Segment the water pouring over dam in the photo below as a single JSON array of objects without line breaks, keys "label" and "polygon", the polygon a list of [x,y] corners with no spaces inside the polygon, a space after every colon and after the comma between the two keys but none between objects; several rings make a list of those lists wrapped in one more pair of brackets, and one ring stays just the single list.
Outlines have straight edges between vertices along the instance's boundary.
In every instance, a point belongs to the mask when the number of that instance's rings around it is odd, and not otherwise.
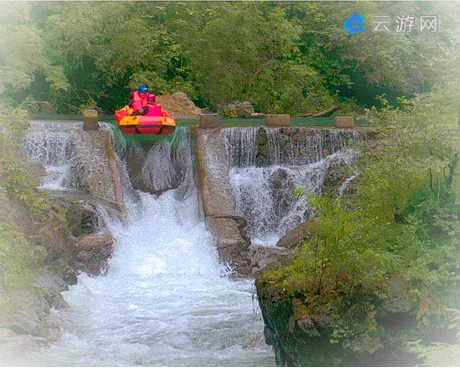
[{"label": "water pouring over dam", "polygon": [[295,194],[295,189],[300,188],[306,193],[321,194],[328,170],[334,165],[352,166],[357,152],[343,149],[363,140],[363,133],[353,130],[319,129],[248,128],[229,128],[224,130],[228,158],[230,169],[230,181],[236,201],[236,211],[248,220],[248,232],[254,243],[273,245],[288,231],[314,215],[312,208],[304,197]]},{"label": "water pouring over dam", "polygon": [[[102,200],[96,209],[101,220],[116,240],[106,276],[93,277],[81,273],[76,284],[63,294],[71,309],[52,310],[52,316],[62,328],[63,336],[49,347],[29,352],[13,364],[103,366],[112,365],[171,366],[270,366],[275,364],[272,348],[265,343],[263,322],[259,310],[252,279],[229,278],[229,266],[222,256],[241,258],[238,262],[247,262],[251,240],[246,236],[246,229],[255,244],[273,245],[286,232],[314,214],[307,200],[294,194],[295,188],[302,187],[306,192],[321,193],[329,168],[334,165],[352,165],[356,153],[341,150],[362,138],[358,132],[322,129],[290,130],[255,128],[230,128],[209,132],[194,132],[188,128],[179,127],[175,136],[148,143],[125,139],[108,125],[103,124],[103,131],[95,134],[111,137],[116,147],[116,169],[107,170],[109,164],[103,150],[88,149],[98,141],[89,138],[78,124],[62,125],[44,122],[32,123],[24,141],[24,150],[29,158],[44,165],[46,174],[41,184],[41,189],[90,195]],[[117,217],[105,207],[106,203],[125,208],[126,219]],[[117,186],[122,188],[123,196],[117,195]],[[352,180],[351,175],[343,184],[340,190]]]},{"label": "water pouring over dam", "polygon": [[[200,211],[198,191],[191,174],[183,173],[178,187],[158,195],[136,191],[126,185],[124,194],[129,220],[123,223],[100,208],[100,213],[117,242],[107,276],[94,278],[83,274],[79,276],[79,282],[63,294],[72,308],[52,312],[62,325],[64,333],[62,339],[48,347],[21,357],[19,364],[101,366],[107,365],[186,366],[263,366],[274,365],[273,353],[263,338],[263,323],[255,300],[252,280],[232,280],[227,278],[224,266],[220,264],[210,234],[207,230]],[[148,167],[150,159],[167,159],[168,142],[163,142],[160,154],[156,146],[147,158],[147,169],[155,172],[155,163]],[[183,157],[188,151],[188,160],[192,160],[189,139],[186,134],[179,147]],[[63,140],[56,147],[65,146],[69,136],[53,136],[52,141]],[[129,181],[128,169],[120,170],[122,183]],[[72,165],[68,157],[61,157],[63,165]],[[37,149],[29,147],[29,156],[38,155]],[[34,146],[34,137],[28,137],[29,145]],[[61,155],[64,150],[53,152],[52,157]],[[55,162],[44,162],[47,168]],[[160,167],[168,167],[168,163],[161,163]],[[30,135],[41,134],[30,131]]]}]

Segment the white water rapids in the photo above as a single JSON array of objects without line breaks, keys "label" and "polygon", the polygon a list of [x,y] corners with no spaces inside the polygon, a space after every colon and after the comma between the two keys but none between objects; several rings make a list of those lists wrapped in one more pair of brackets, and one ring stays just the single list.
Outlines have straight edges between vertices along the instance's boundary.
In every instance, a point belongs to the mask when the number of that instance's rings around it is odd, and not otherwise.
[{"label": "white water rapids", "polygon": [[[314,211],[307,197],[294,194],[298,187],[306,194],[321,194],[329,170],[334,166],[352,167],[358,152],[348,148],[362,139],[361,133],[355,131],[328,129],[309,129],[294,137],[282,132],[280,128],[227,128],[224,132],[226,139],[226,146],[230,169],[230,179],[236,204],[236,211],[248,220],[248,231],[253,243],[274,247],[282,236],[305,220],[314,216]],[[259,148],[258,137],[261,129],[264,129],[267,135],[267,161],[263,167],[257,166],[257,156]],[[344,181],[338,193],[341,197],[349,184],[358,174],[355,173]]]},{"label": "white water rapids", "polygon": [[178,191],[185,189],[169,190],[159,197],[139,191],[137,197],[126,193],[129,220],[127,224],[105,215],[105,221],[117,241],[108,274],[100,277],[79,276],[78,284],[62,294],[72,308],[53,312],[62,325],[64,333],[62,339],[48,347],[21,356],[15,364],[23,365],[66,366],[273,366],[275,362],[271,347],[265,344],[263,334],[263,322],[255,296],[253,282],[249,280],[231,280],[224,276],[224,268],[219,263],[212,239],[198,211],[199,202],[197,188],[189,187],[185,196]]}]

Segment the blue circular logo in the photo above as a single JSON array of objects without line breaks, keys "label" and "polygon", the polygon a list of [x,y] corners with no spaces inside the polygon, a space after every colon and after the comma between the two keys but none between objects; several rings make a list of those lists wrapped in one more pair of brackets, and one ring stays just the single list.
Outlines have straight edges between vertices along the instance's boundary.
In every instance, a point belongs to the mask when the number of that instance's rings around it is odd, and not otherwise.
[{"label": "blue circular logo", "polygon": [[361,14],[357,13],[352,15],[346,20],[345,21],[343,25],[344,29],[350,34],[353,34],[361,32],[366,32],[367,28],[363,25],[365,21],[365,17]]}]

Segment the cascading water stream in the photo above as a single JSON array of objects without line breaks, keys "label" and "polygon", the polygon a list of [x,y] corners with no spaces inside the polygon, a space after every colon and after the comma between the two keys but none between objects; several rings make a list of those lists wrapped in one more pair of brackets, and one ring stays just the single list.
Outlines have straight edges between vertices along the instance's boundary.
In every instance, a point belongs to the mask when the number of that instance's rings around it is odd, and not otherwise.
[{"label": "cascading water stream", "polygon": [[[199,196],[188,164],[187,173],[178,189],[167,191],[159,197],[143,192],[133,192],[127,184],[125,195],[130,220],[126,224],[104,213],[104,220],[117,241],[107,276],[92,278],[81,274],[78,284],[63,293],[71,308],[53,312],[63,325],[64,333],[62,340],[45,349],[27,354],[20,363],[33,365],[124,366],[274,366],[274,358],[270,347],[264,343],[263,323],[254,298],[253,283],[248,280],[231,280],[224,276],[223,266],[218,263],[216,251],[199,211]],[[184,140],[180,149],[182,157],[190,149],[188,141]],[[127,170],[121,170],[121,183],[128,183]],[[158,151],[151,156],[158,157]]]},{"label": "cascading water stream", "polygon": [[52,190],[65,191],[80,191],[82,190],[79,180],[78,168],[73,158],[73,132],[82,127],[82,123],[52,123],[41,121],[30,122],[30,127],[24,139],[23,148],[28,158],[33,161],[43,164],[46,170],[46,175],[43,179],[39,188]]},{"label": "cascading water stream", "polygon": [[[224,130],[230,169],[230,179],[236,202],[236,210],[248,220],[248,232],[254,244],[275,245],[281,236],[305,220],[313,216],[313,210],[305,197],[295,195],[295,188],[302,188],[305,193],[321,194],[327,172],[333,164],[351,166],[356,156],[356,152],[343,149],[353,142],[361,141],[362,137],[357,131],[341,130],[309,129],[284,131],[279,128],[229,128]],[[356,175],[346,180],[338,192],[341,196],[348,184]]]}]

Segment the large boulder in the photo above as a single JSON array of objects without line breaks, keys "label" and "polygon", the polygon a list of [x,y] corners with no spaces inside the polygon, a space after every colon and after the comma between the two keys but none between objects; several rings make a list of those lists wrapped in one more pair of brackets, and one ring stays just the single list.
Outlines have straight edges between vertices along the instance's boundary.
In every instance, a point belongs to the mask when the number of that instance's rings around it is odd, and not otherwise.
[{"label": "large boulder", "polygon": [[[342,293],[337,300],[339,304],[325,303],[312,311],[308,301],[313,295],[295,294],[284,288],[282,284],[272,284],[263,271],[256,279],[258,298],[265,324],[264,335],[268,344],[274,347],[277,366],[413,366],[417,363],[416,356],[405,351],[405,342],[422,338],[426,332],[426,326],[421,327],[417,322],[415,314],[408,302],[408,294],[401,281],[390,280],[390,291],[386,293],[386,285],[376,285],[374,291],[367,290],[368,299],[362,301],[353,294]],[[354,332],[341,337],[340,330],[340,321],[344,320],[340,316],[352,317],[357,322],[349,326]],[[359,321],[368,318],[368,312],[365,306],[371,299],[375,316],[375,326],[371,327],[360,325]]]},{"label": "large boulder", "polygon": [[221,263],[225,263],[232,264],[234,259],[241,255],[243,251],[246,251],[249,245],[246,239],[242,237],[236,221],[231,218],[208,217],[206,219],[208,227],[212,234],[215,240],[216,247],[218,251]]},{"label": "large boulder", "polygon": [[254,107],[250,102],[246,101],[242,102],[238,101],[233,102],[224,104],[220,104],[216,106],[217,113],[222,117],[227,118],[251,118],[254,113]]},{"label": "large boulder", "polygon": [[111,257],[113,247],[115,240],[111,234],[107,229],[105,229],[95,234],[83,234],[77,237],[77,247],[79,251],[77,257],[77,264],[79,269],[91,275],[97,275],[105,273],[108,266],[108,261]]},{"label": "large boulder", "polygon": [[196,116],[202,113],[202,109],[196,106],[188,97],[185,93],[181,92],[177,92],[170,95],[160,95],[156,96],[156,102],[162,106],[164,110],[175,117],[180,116]]},{"label": "large boulder", "polygon": [[293,254],[292,250],[288,249],[262,245],[258,245],[252,244],[249,248],[249,256],[251,259],[252,274],[255,276],[261,272],[267,267],[271,265],[278,264],[283,261],[287,260]]},{"label": "large boulder", "polygon": [[305,241],[314,237],[314,231],[313,233],[314,228],[320,225],[320,220],[316,219],[309,219],[291,230],[281,237],[277,243],[277,247],[293,249]]},{"label": "large boulder", "polygon": [[2,312],[0,315],[0,327],[6,328],[14,331],[19,334],[39,335],[41,330],[46,327],[46,318],[50,311],[50,307],[44,298],[43,298],[37,293],[27,290],[18,290],[8,292],[8,298],[2,306]]}]

